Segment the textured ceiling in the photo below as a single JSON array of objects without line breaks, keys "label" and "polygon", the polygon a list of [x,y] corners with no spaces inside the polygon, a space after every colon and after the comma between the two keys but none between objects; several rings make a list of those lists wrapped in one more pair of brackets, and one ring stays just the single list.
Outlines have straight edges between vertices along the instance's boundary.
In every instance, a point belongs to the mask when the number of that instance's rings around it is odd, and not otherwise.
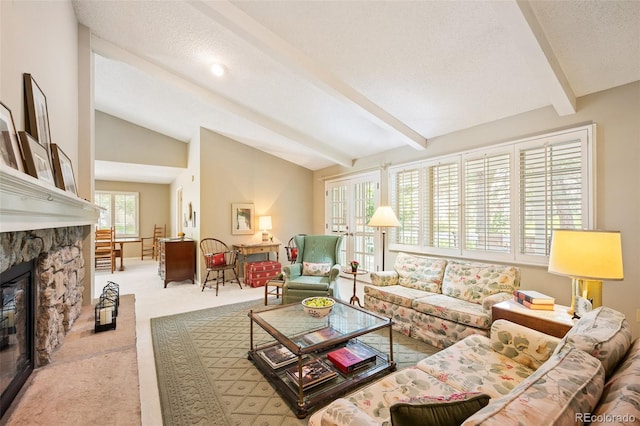
[{"label": "textured ceiling", "polygon": [[[313,170],[336,164],[350,166],[355,156],[363,157],[406,145],[420,151],[429,138],[551,105],[560,116],[575,113],[575,97],[640,80],[640,2],[634,1],[375,1],[214,1],[125,1],[75,0],[73,4],[79,22],[89,27],[94,35],[96,109],[186,142],[203,127]],[[223,63],[228,73],[221,79],[214,78],[208,69],[214,60]],[[121,171],[124,180],[135,179]]]}]

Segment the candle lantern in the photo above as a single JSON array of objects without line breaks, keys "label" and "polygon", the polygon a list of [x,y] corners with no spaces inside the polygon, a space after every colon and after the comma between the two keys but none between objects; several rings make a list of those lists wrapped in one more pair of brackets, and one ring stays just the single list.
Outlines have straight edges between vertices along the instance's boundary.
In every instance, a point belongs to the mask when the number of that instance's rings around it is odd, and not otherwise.
[{"label": "candle lantern", "polygon": [[114,301],[108,299],[107,297],[101,296],[98,302],[95,307],[95,323],[94,330],[96,333],[99,332],[114,329],[116,328],[116,316],[115,314],[116,306]]},{"label": "candle lantern", "polygon": [[119,288],[118,284],[109,281],[103,289],[101,297],[104,297],[113,302],[115,307],[115,315],[117,316],[119,305]]}]

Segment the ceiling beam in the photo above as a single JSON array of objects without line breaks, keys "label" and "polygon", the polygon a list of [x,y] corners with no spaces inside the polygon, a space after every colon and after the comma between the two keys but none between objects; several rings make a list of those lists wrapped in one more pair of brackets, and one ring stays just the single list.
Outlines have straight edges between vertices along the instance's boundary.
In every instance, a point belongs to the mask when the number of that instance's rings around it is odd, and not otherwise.
[{"label": "ceiling beam", "polygon": [[235,115],[282,136],[313,151],[322,157],[337,164],[347,167],[352,167],[352,158],[345,155],[328,145],[314,138],[247,107],[198,85],[109,42],[94,35],[91,42],[93,52],[111,59],[123,62],[165,82],[205,100],[216,108]]},{"label": "ceiling beam", "polygon": [[529,2],[525,0],[512,0],[508,1],[492,2],[493,7],[500,21],[507,29],[518,49],[527,60],[534,73],[543,76],[551,103],[560,116],[574,114],[576,110],[576,97],[543,30],[534,13]]},{"label": "ceiling beam", "polygon": [[400,136],[404,143],[418,150],[426,149],[427,139],[394,116],[370,100],[334,74],[317,63],[285,40],[278,36],[228,1],[207,1],[197,0],[188,2],[191,6],[206,16],[252,45],[312,84],[333,96],[347,101],[356,107],[381,127],[391,130]]}]

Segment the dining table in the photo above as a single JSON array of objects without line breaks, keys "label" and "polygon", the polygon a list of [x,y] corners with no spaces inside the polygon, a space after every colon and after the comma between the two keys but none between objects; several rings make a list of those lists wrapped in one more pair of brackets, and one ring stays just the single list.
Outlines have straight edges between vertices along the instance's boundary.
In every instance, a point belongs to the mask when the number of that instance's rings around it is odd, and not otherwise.
[{"label": "dining table", "polygon": [[[125,268],[123,261],[124,245],[128,243],[142,243],[142,238],[138,237],[116,237],[113,241],[114,245],[114,249],[116,249],[116,257],[120,257],[120,264],[118,270],[124,272]],[[100,242],[102,240],[96,240],[96,242]]]}]

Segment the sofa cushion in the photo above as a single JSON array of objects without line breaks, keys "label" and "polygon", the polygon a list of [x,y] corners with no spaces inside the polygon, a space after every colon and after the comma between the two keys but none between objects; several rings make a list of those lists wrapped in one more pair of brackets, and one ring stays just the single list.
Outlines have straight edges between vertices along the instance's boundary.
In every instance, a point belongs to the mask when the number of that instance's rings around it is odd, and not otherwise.
[{"label": "sofa cushion", "polygon": [[568,344],[584,351],[601,360],[608,378],[629,349],[631,342],[631,332],[630,327],[623,314],[608,307],[600,307],[585,314],[564,337],[556,349],[556,353],[562,351]]},{"label": "sofa cushion", "polygon": [[448,296],[439,294],[435,294],[413,300],[412,306],[416,311],[420,312],[459,323],[481,328],[489,328],[491,325],[492,316],[484,310],[482,305],[480,305]]},{"label": "sofa cushion", "polygon": [[456,393],[454,394],[439,396],[426,396],[402,400],[390,406],[391,422],[392,426],[413,426],[421,424],[444,426],[457,426],[470,416],[488,404],[491,396],[480,393]]},{"label": "sofa cushion", "polygon": [[364,294],[364,305],[366,309],[383,316],[393,319],[392,329],[397,331],[407,336],[411,336],[415,313],[411,308],[391,303],[372,297],[368,294]]},{"label": "sofa cushion", "polygon": [[365,294],[377,299],[390,303],[410,308],[414,299],[430,294],[424,291],[399,285],[395,285],[391,286],[382,287],[370,286],[364,286]]},{"label": "sofa cushion", "polygon": [[611,421],[607,422],[606,419],[621,419],[622,423],[626,417],[628,424],[632,424],[631,417],[640,422],[640,339],[636,339],[623,360],[613,375],[605,384],[603,393],[598,406],[592,415],[597,419],[590,424],[592,425],[611,424]]},{"label": "sofa cushion", "polygon": [[513,266],[497,265],[467,262],[449,261],[445,270],[442,286],[442,294],[475,303],[481,304],[485,297],[501,292],[512,294],[515,289],[519,288],[520,272],[518,268]]},{"label": "sofa cushion", "polygon": [[532,329],[513,323],[509,321],[500,319],[493,322],[490,335],[492,348],[495,352],[500,353],[532,369],[536,370],[545,362],[549,359],[560,341],[560,339]]},{"label": "sofa cushion", "polygon": [[531,368],[526,367],[511,359],[492,350],[490,346],[491,342],[489,338],[484,336],[470,336],[443,350],[420,361],[417,367],[459,390],[466,392],[481,392],[496,397],[507,394],[534,372]]},{"label": "sofa cushion", "polygon": [[[383,424],[390,421],[390,406],[395,402],[409,398],[432,395],[433,396],[453,394],[458,391],[421,370],[415,367],[408,367],[391,374],[345,397],[348,404],[341,403],[339,399],[335,401],[320,414],[322,418],[321,424],[347,424],[344,419],[345,415],[352,416],[353,405],[361,411],[356,418],[361,419],[361,413],[364,413],[378,424]],[[309,423],[310,425],[316,416],[314,415]]]},{"label": "sofa cushion", "polygon": [[463,324],[412,310],[414,312],[412,322],[411,333],[411,337],[415,338],[430,344],[439,348],[446,348],[456,343],[466,337],[476,335],[489,336],[489,329],[479,328]]},{"label": "sofa cushion", "polygon": [[397,256],[394,267],[399,276],[398,283],[405,287],[413,288],[436,293],[440,293],[443,275],[447,263],[446,260],[421,256],[415,256],[400,252]]},{"label": "sofa cushion", "polygon": [[498,425],[513,424],[515,419],[521,424],[542,425],[576,425],[576,414],[591,412],[600,397],[604,384],[604,369],[599,361],[585,352],[569,347],[564,351],[554,355],[526,380],[521,383],[508,394],[494,400],[487,406],[466,420],[462,425]]}]

